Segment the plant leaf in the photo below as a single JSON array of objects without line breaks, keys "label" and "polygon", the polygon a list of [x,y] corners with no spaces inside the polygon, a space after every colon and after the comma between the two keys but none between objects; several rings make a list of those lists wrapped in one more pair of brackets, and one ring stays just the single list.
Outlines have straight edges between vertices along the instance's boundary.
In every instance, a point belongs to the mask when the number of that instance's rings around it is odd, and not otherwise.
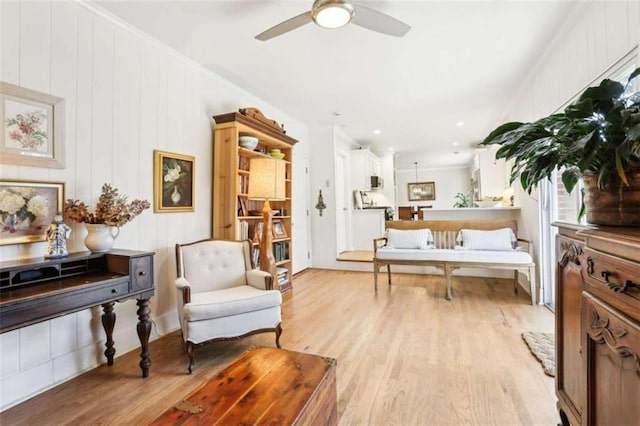
[{"label": "plant leaf", "polygon": [[629,85],[639,74],[640,76],[640,68],[636,68],[630,75],[627,81],[627,85]]},{"label": "plant leaf", "polygon": [[562,174],[562,181],[566,191],[570,194],[579,180],[579,176],[574,169],[565,169]]},{"label": "plant leaf", "polygon": [[487,145],[497,143],[492,140],[501,135],[505,133],[517,129],[525,123],[517,122],[509,122],[500,126],[490,133],[481,143],[483,145]]},{"label": "plant leaf", "polygon": [[593,103],[591,99],[584,99],[573,104],[569,106],[564,110],[566,114],[569,118],[585,118],[589,117],[593,115]]}]

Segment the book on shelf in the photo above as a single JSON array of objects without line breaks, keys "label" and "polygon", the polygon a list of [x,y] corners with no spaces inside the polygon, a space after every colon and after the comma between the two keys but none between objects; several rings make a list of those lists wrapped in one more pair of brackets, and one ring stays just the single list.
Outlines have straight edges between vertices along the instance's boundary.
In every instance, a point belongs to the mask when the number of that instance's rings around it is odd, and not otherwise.
[{"label": "book on shelf", "polygon": [[244,194],[248,193],[249,180],[248,176],[244,175],[240,175],[238,181],[238,193]]},{"label": "book on shelf", "polygon": [[287,268],[281,267],[276,267],[276,278],[279,285],[286,284],[289,280],[289,272]]},{"label": "book on shelf", "polygon": [[249,237],[250,233],[249,228],[249,222],[245,220],[239,220],[237,226],[237,239],[240,240],[250,239]]},{"label": "book on shelf", "polygon": [[238,208],[237,212],[238,216],[247,216],[248,212],[245,198],[239,196],[238,199]]},{"label": "book on shelf", "polygon": [[289,242],[285,241],[281,242],[277,242],[273,243],[273,248],[274,258],[277,262],[289,259]]},{"label": "book on shelf", "polygon": [[239,155],[238,169],[241,170],[245,171],[249,171],[249,161],[250,161],[248,157],[240,156]]}]

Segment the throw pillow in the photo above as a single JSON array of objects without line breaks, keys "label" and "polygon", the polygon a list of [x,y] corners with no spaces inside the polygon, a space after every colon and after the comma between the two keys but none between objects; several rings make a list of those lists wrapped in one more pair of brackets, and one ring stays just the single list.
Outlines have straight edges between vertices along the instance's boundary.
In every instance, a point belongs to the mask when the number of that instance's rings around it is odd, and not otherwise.
[{"label": "throw pillow", "polygon": [[387,229],[387,247],[402,249],[425,249],[432,248],[433,238],[430,229],[403,230],[390,228],[391,229]]},{"label": "throw pillow", "polygon": [[514,244],[517,240],[511,228],[501,228],[503,229],[489,230],[481,230],[461,229],[458,234],[457,241],[464,249],[473,250],[483,250],[506,251],[514,249]]}]

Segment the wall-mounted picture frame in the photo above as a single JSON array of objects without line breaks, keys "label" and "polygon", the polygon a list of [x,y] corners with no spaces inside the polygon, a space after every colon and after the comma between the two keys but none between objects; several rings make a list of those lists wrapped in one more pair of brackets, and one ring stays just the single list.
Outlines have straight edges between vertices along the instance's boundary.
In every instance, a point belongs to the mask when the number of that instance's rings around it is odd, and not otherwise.
[{"label": "wall-mounted picture frame", "polygon": [[278,219],[274,219],[272,223],[273,235],[274,238],[286,238],[287,234],[283,224],[282,220]]},{"label": "wall-mounted picture frame", "polygon": [[408,183],[408,201],[424,201],[435,200],[435,182],[417,182],[415,183]]},{"label": "wall-mounted picture frame", "polygon": [[2,127],[0,134],[0,163],[38,167],[65,168],[64,143],[65,101],[61,98],[0,81],[0,120]]},{"label": "wall-mounted picture frame", "polygon": [[48,227],[52,222],[57,211],[63,211],[65,183],[55,182],[45,182],[0,180],[0,245],[6,245],[38,242],[46,240],[45,233]]},{"label": "wall-mounted picture frame", "polygon": [[194,212],[195,208],[194,204],[195,186],[195,157],[186,155],[167,152],[158,150],[154,150],[154,212]]}]

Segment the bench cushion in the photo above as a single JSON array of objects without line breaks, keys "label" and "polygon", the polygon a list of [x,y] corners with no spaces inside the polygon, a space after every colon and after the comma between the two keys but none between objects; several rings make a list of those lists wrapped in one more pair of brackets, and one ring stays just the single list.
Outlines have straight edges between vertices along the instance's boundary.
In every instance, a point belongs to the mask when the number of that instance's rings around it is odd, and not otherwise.
[{"label": "bench cushion", "polygon": [[470,250],[430,249],[426,250],[414,249],[398,249],[386,247],[382,247],[376,251],[376,258],[381,260],[418,261],[428,261],[441,262],[462,263],[466,262],[473,263],[492,263],[522,265],[530,265],[533,261],[529,253],[517,250],[500,251],[490,250]]},{"label": "bench cushion", "polygon": [[460,230],[457,237],[457,242],[465,248],[473,250],[488,250],[505,251],[513,249],[514,244],[517,240],[512,229],[508,228],[500,228],[502,229],[490,230],[485,230],[463,229]]},{"label": "bench cushion", "polygon": [[399,249],[426,249],[431,247],[433,242],[433,237],[431,231],[425,228],[421,229],[405,230],[389,228],[386,234],[388,247]]}]

